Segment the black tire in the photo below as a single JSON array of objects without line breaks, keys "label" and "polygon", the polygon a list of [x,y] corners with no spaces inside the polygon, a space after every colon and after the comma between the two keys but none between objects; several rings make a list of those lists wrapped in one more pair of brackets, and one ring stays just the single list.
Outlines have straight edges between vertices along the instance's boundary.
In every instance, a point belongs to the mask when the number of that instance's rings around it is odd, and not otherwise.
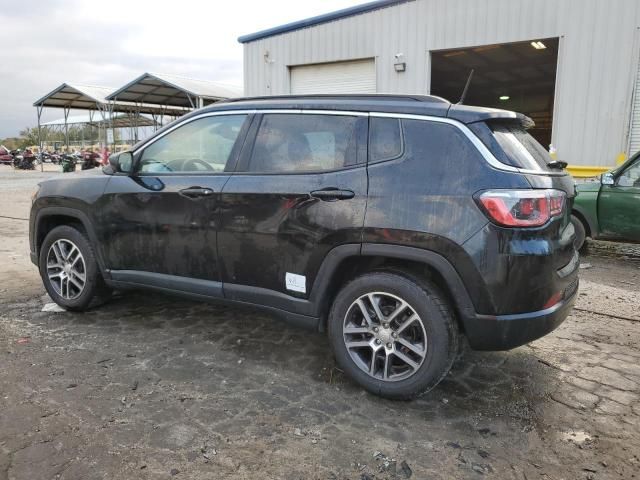
[{"label": "black tire", "polygon": [[[435,387],[449,371],[458,353],[458,329],[451,309],[438,289],[429,281],[420,279],[404,273],[399,273],[395,272],[371,272],[356,278],[343,287],[336,297],[329,314],[328,323],[328,332],[333,351],[337,362],[347,375],[369,392],[389,399],[408,400],[426,393]],[[375,378],[360,368],[349,353],[345,344],[343,331],[345,318],[354,302],[363,295],[371,292],[386,292],[406,301],[420,318],[426,332],[426,352],[422,364],[407,378],[395,381],[391,381]]]},{"label": "black tire", "polygon": [[586,235],[586,230],[585,226],[581,220],[576,216],[572,214],[571,217],[571,221],[574,227],[575,233],[574,245],[577,251],[581,251],[585,245]]},{"label": "black tire", "polygon": [[[110,298],[111,291],[105,284],[100,272],[93,249],[84,232],[72,226],[64,225],[53,228],[46,236],[40,249],[39,264],[40,274],[47,292],[54,302],[68,310],[75,311],[83,311],[95,304],[103,303]],[[66,298],[57,293],[47,273],[47,256],[52,245],[59,240],[69,240],[79,249],[84,261],[86,282],[81,292],[76,298]]]}]

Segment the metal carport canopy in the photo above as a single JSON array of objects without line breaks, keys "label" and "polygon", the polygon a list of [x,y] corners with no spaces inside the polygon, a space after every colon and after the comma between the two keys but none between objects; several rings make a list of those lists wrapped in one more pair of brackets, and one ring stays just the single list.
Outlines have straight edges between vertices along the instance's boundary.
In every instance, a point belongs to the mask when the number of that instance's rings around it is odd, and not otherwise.
[{"label": "metal carport canopy", "polygon": [[110,101],[155,104],[193,109],[201,107],[219,101],[242,96],[242,88],[211,81],[195,79],[174,75],[147,72],[138,77],[105,98]]},{"label": "metal carport canopy", "polygon": [[[146,127],[155,126],[155,123],[153,119],[143,115],[130,114],[126,113],[118,113],[113,115],[112,120],[95,119],[88,115],[76,115],[68,117],[66,124],[70,125],[87,124],[112,128],[129,128],[133,125],[139,127]],[[41,124],[42,127],[58,126],[65,125],[65,118],[60,119],[47,122]]]},{"label": "metal carport canopy", "polygon": [[64,83],[35,102],[34,107],[63,108],[69,110],[102,110],[114,112],[130,112],[176,116],[180,116],[188,112],[190,108],[158,104],[154,105],[142,103],[133,103],[121,101],[111,101],[106,98],[114,89],[109,87]]}]

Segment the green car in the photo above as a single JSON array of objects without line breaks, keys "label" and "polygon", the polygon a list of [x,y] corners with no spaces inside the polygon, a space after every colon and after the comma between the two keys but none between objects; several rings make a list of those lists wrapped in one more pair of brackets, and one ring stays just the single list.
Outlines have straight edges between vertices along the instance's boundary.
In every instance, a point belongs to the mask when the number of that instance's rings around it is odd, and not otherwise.
[{"label": "green car", "polygon": [[575,245],[578,250],[583,247],[586,237],[635,242],[640,242],[640,152],[638,152],[618,168],[600,175],[599,180],[576,185],[577,194],[572,211],[572,220],[576,233]]}]

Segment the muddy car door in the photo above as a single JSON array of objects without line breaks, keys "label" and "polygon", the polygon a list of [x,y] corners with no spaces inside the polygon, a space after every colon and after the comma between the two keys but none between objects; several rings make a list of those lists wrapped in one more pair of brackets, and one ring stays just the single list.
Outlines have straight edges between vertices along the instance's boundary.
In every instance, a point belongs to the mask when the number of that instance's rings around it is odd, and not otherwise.
[{"label": "muddy car door", "polygon": [[224,187],[221,199],[221,225],[218,236],[218,248],[226,297],[241,301],[256,302],[286,309],[290,297],[307,298],[321,263],[330,250],[339,245],[360,243],[367,195],[366,148],[367,116],[363,114],[343,114],[339,112],[291,113],[284,111],[267,113],[255,119],[244,147],[237,170]]},{"label": "muddy car door", "polygon": [[219,216],[218,203],[223,185],[229,178],[229,169],[237,157],[237,146],[247,124],[247,114],[205,114],[190,118],[157,136],[134,152],[134,172],[127,176],[114,175],[107,186],[100,210],[101,236],[107,264],[114,280],[196,291],[201,294],[218,296],[221,292],[216,246],[216,231]]},{"label": "muddy car door", "polygon": [[606,236],[616,237],[629,240],[640,241],[640,156],[636,156],[636,159],[631,161],[620,173],[615,176],[615,181],[613,185],[602,185],[598,201],[598,217],[601,230]]}]

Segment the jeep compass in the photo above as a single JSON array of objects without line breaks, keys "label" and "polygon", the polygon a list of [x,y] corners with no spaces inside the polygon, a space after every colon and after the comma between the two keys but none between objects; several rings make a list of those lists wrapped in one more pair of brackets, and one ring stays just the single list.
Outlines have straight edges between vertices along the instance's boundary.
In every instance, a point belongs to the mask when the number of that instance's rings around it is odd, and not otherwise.
[{"label": "jeep compass", "polygon": [[437,97],[391,95],[313,96],[243,98],[218,104],[187,114],[127,151],[113,156],[103,169],[42,181],[34,198],[30,220],[30,252],[51,298],[67,310],[83,311],[115,289],[143,288],[202,300],[259,306],[298,326],[326,332],[338,363],[358,385],[386,398],[408,399],[432,389],[448,373],[463,337],[473,349],[505,351],[548,334],[566,318],[576,298],[578,261],[570,215],[574,194],[574,181],[527,132],[532,123],[526,116],[507,111],[456,105]]}]

